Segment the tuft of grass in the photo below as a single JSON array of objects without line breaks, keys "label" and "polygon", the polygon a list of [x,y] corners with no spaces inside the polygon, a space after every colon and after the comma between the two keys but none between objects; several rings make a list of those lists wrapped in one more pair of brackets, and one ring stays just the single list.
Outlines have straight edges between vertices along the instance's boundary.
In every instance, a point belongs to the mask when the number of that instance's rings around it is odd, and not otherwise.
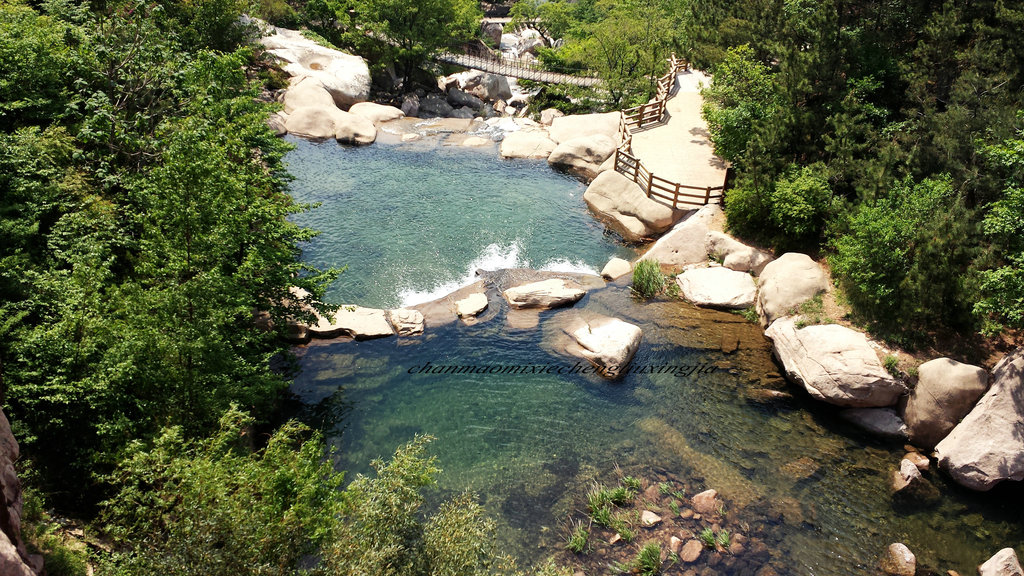
[{"label": "tuft of grass", "polygon": [[760,322],[760,317],[756,309],[756,306],[751,306],[743,310],[739,313],[743,316],[743,318],[752,323],[756,323]]},{"label": "tuft of grass", "polygon": [[673,497],[681,501],[685,499],[685,492],[682,490],[677,490],[672,493]]},{"label": "tuft of grass", "polygon": [[607,491],[599,485],[595,484],[590,489],[587,494],[587,504],[590,515],[592,516],[603,508],[607,508],[610,501]]},{"label": "tuft of grass", "polygon": [[677,501],[673,500],[669,502],[669,507],[676,516],[680,515],[681,514],[681,510],[679,505]]},{"label": "tuft of grass", "polygon": [[714,548],[716,543],[716,537],[713,531],[710,527],[706,527],[698,534],[698,539],[703,543],[705,547]]},{"label": "tuft of grass", "polygon": [[892,355],[886,355],[883,360],[883,366],[893,377],[898,378],[900,377],[899,360],[898,356]]},{"label": "tuft of grass", "polygon": [[589,536],[589,532],[581,520],[575,520],[570,526],[570,533],[567,540],[566,548],[570,551],[576,554],[582,554],[586,549]]},{"label": "tuft of grass", "polygon": [[628,543],[635,540],[635,531],[621,516],[615,516],[612,521],[611,527],[622,539],[624,541]]},{"label": "tuft of grass", "polygon": [[731,541],[731,536],[728,530],[723,529],[719,533],[716,539],[718,544],[723,548],[729,548]]},{"label": "tuft of grass", "polygon": [[661,272],[660,265],[656,260],[642,260],[636,263],[633,270],[631,291],[634,297],[641,299],[649,299],[654,297],[661,293],[666,287],[666,276]]},{"label": "tuft of grass", "polygon": [[663,495],[669,495],[672,493],[673,489],[672,485],[667,482],[662,482],[658,484],[659,493]]},{"label": "tuft of grass", "polygon": [[802,303],[794,310],[798,314],[802,317],[795,323],[797,329],[812,325],[817,325],[827,323],[828,319],[824,312],[823,296],[819,294],[814,297]]},{"label": "tuft of grass", "polygon": [[631,491],[638,494],[641,489],[642,484],[640,479],[632,476],[626,476],[621,479],[621,485]]},{"label": "tuft of grass", "polygon": [[661,548],[659,544],[655,542],[649,542],[642,547],[636,558],[634,569],[642,576],[654,576],[661,573]]},{"label": "tuft of grass", "polygon": [[613,518],[610,508],[607,505],[591,512],[590,516],[593,522],[597,525],[607,527],[612,526]]}]

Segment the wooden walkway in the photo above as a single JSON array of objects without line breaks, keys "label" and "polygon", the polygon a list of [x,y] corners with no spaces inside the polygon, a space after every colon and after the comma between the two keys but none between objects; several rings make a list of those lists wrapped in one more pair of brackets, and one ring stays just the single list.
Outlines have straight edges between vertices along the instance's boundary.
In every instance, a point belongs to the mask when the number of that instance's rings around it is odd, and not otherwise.
[{"label": "wooden walkway", "polygon": [[435,61],[443,62],[495,74],[547,83],[566,84],[588,87],[592,87],[601,83],[600,78],[578,76],[548,71],[521,61],[511,60],[495,56],[481,56],[444,52],[434,57]]}]

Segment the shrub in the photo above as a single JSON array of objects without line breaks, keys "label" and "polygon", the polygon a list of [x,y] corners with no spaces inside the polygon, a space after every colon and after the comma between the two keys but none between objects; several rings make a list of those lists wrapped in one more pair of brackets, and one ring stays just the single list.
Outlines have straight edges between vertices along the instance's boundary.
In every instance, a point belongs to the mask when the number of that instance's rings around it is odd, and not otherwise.
[{"label": "shrub", "polygon": [[900,377],[899,360],[897,356],[891,355],[885,355],[883,362],[883,367],[894,377]]},{"label": "shrub", "polygon": [[661,272],[660,265],[656,260],[641,260],[634,265],[632,280],[632,292],[635,297],[642,299],[649,299],[655,297],[665,289],[666,283],[665,275]]}]

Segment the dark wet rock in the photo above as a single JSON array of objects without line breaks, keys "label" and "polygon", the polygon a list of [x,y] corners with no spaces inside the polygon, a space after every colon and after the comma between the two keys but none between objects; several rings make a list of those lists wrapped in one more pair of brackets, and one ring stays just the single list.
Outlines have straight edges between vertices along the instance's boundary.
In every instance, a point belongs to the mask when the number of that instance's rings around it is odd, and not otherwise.
[{"label": "dark wet rock", "polygon": [[932,501],[939,497],[938,490],[927,480],[921,474],[919,470],[911,460],[903,459],[900,464],[899,470],[893,473],[892,489],[895,496],[904,500],[910,500],[922,502]]},{"label": "dark wet rock", "polygon": [[903,543],[895,543],[890,544],[880,563],[880,567],[884,573],[893,576],[914,576],[916,569],[916,559],[913,553]]},{"label": "dark wet rock", "polygon": [[894,409],[890,408],[853,408],[839,412],[840,417],[867,432],[885,438],[907,438],[907,426]]}]

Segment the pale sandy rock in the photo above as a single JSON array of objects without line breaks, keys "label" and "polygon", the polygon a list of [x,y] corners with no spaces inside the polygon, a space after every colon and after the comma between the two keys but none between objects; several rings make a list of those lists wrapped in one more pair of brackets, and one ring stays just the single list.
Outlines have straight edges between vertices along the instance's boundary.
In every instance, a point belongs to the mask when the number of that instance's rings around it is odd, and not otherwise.
[{"label": "pale sandy rock", "polygon": [[304,76],[292,79],[290,86],[285,93],[284,100],[284,113],[290,114],[299,108],[310,107],[337,108],[332,96],[318,79]]},{"label": "pale sandy rock", "polygon": [[1024,348],[1019,348],[999,361],[993,372],[991,386],[972,410],[935,448],[939,466],[948,472],[959,484],[975,490],[987,491],[1003,480],[1024,480]]},{"label": "pale sandy rock", "polygon": [[36,576],[43,573],[43,556],[29,554],[22,537],[21,519],[23,507],[23,498],[22,487],[14,466],[20,455],[19,446],[13,434],[8,419],[0,408],[0,574],[7,576]]},{"label": "pale sandy rock", "polygon": [[543,131],[518,131],[506,134],[500,145],[500,155],[504,158],[526,158],[537,159],[548,158],[556,145]]},{"label": "pale sandy rock", "polygon": [[632,359],[638,349],[643,334],[639,327],[616,318],[598,317],[589,320],[571,333],[579,346],[578,353],[597,367],[602,375],[611,378],[615,378],[622,374],[624,369]]},{"label": "pale sandy rock", "polygon": [[614,280],[620,277],[630,274],[632,271],[632,267],[629,261],[617,257],[609,260],[600,273],[602,277],[608,280]]},{"label": "pale sandy rock", "polygon": [[919,380],[917,386],[910,395],[904,413],[911,441],[922,448],[931,449],[950,433],[954,428],[971,410],[988,388],[988,373],[980,367],[957,362],[948,358],[938,358],[922,364],[918,367]]},{"label": "pale sandy rock", "polygon": [[600,166],[615,152],[616,144],[613,139],[603,135],[596,135],[571,139],[557,145],[548,158],[548,162],[553,166],[590,180],[598,175]]},{"label": "pale sandy rock", "polygon": [[371,78],[366,61],[360,57],[324,47],[306,38],[298,31],[272,27],[274,33],[261,40],[269,53],[285,62],[284,71],[293,77],[306,76],[314,78],[319,81],[332,97],[335,105],[340,108],[346,108],[357,102],[367,101],[370,92]]},{"label": "pale sandy rock", "polygon": [[376,125],[395,120],[405,117],[405,113],[400,109],[393,106],[385,105],[372,102],[361,102],[353,105],[349,108],[348,112],[364,118]]},{"label": "pale sandy rock", "polygon": [[751,272],[756,275],[760,274],[763,269],[772,259],[771,254],[744,244],[722,232],[716,231],[709,231],[705,239],[705,247],[709,257],[722,259],[722,265],[731,269],[743,272]]},{"label": "pale sandy rock", "polygon": [[388,311],[388,317],[398,336],[409,336],[423,333],[424,329],[424,316],[420,311],[411,309],[397,309]]},{"label": "pale sandy rock", "polygon": [[464,147],[482,147],[491,145],[493,142],[492,140],[475,136],[469,136],[462,141],[460,145]]},{"label": "pale sandy rock", "polygon": [[774,353],[783,365],[786,376],[792,381],[804,387],[813,397],[835,405],[853,407],[881,407],[893,405],[906,390],[902,382],[894,379],[884,368],[863,334],[839,325],[818,325],[796,328],[797,318],[787,317],[775,321],[764,334],[772,340]]},{"label": "pale sandy rock", "polygon": [[331,317],[320,316],[317,324],[308,328],[314,338],[332,338],[343,334],[358,340],[363,340],[391,336],[395,334],[388,320],[386,311],[377,309],[365,308],[358,306],[347,305],[339,307]]},{"label": "pale sandy rock", "polygon": [[562,143],[580,137],[603,135],[617,142],[621,114],[617,112],[595,114],[571,115],[554,118],[550,128],[550,137],[557,143]]},{"label": "pale sandy rock", "polygon": [[274,132],[276,136],[282,136],[287,134],[287,130],[286,123],[288,115],[283,112],[278,112],[269,116],[267,122],[268,127]]},{"label": "pale sandy rock", "polygon": [[332,105],[328,107],[306,107],[295,109],[289,115],[286,121],[286,127],[289,133],[298,136],[320,139],[334,138],[337,133],[335,122],[343,112]]},{"label": "pale sandy rock", "polygon": [[637,242],[666,230],[685,213],[650,199],[637,184],[617,172],[609,171],[598,175],[584,193],[584,200],[592,211],[608,223],[609,227],[618,233],[627,241]]},{"label": "pale sandy rock", "polygon": [[695,211],[686,212],[678,211],[686,217],[678,223],[667,233],[662,236],[639,260],[655,259],[663,266],[676,270],[680,270],[689,265],[706,263],[708,258],[704,240],[708,232],[724,221],[724,215],[720,206],[712,204],[704,206]]},{"label": "pale sandy rock", "polygon": [[891,576],[914,576],[916,569],[916,559],[914,555],[907,546],[901,543],[893,543],[888,547],[886,552],[881,561],[880,566],[883,572]]},{"label": "pale sandy rock", "polygon": [[709,489],[693,496],[692,501],[692,505],[695,511],[700,514],[705,515],[711,514],[719,510],[721,503],[718,498],[718,492],[713,489]]},{"label": "pale sandy rock", "polygon": [[547,126],[550,126],[555,119],[558,118],[563,117],[565,114],[559,110],[554,108],[547,108],[549,109],[542,110],[540,116],[540,124]]},{"label": "pale sandy rock", "polygon": [[909,452],[904,455],[904,459],[911,461],[920,471],[927,471],[930,467],[930,462],[928,457],[918,452]]},{"label": "pale sandy rock", "polygon": [[703,551],[704,546],[699,540],[691,539],[683,546],[679,555],[680,559],[683,563],[692,563],[697,561]]},{"label": "pale sandy rock", "polygon": [[978,568],[979,576],[1024,576],[1024,571],[1013,548],[1004,548],[995,554]]},{"label": "pale sandy rock", "polygon": [[488,304],[487,296],[483,293],[473,293],[464,298],[455,302],[456,308],[456,314],[461,318],[465,318],[474,317],[487,308]]},{"label": "pale sandy rock", "polygon": [[671,536],[669,540],[669,552],[673,554],[679,554],[682,547],[682,540],[676,536]]},{"label": "pale sandy rock", "polygon": [[376,140],[377,134],[377,130],[372,121],[362,116],[347,112],[339,111],[335,116],[335,137],[339,142],[344,144],[365,145],[371,144]]},{"label": "pale sandy rock", "polygon": [[519,309],[526,308],[550,309],[575,303],[585,295],[586,291],[574,283],[558,278],[553,278],[546,280],[530,283],[506,289],[503,293],[504,298],[508,301],[511,307]]},{"label": "pale sandy rock", "polygon": [[921,475],[920,471],[911,460],[902,459],[898,470],[893,472],[892,489],[894,497],[925,502],[937,500],[940,496],[938,490],[927,480]]},{"label": "pale sandy rock", "polygon": [[757,289],[752,277],[748,273],[740,272],[723,267],[712,267],[708,268],[698,268],[687,270],[677,276],[676,281],[685,299],[697,305],[725,309],[744,309],[752,306],[755,300]]},{"label": "pale sandy rock", "polygon": [[894,409],[890,408],[851,408],[840,412],[840,417],[868,432],[878,436],[890,438],[907,438],[907,426]]},{"label": "pale sandy rock", "polygon": [[800,253],[787,253],[765,266],[759,277],[759,293],[757,303],[757,309],[763,326],[769,326],[777,319],[790,314],[801,304],[826,291],[828,287],[826,276],[822,268],[808,256]]},{"label": "pale sandy rock", "polygon": [[423,137],[417,133],[407,133],[402,135],[401,140],[403,142],[411,142],[420,140]]},{"label": "pale sandy rock", "polygon": [[661,516],[658,515],[651,511],[647,510],[643,510],[641,514],[641,524],[646,527],[651,527],[661,522],[662,520]]}]

